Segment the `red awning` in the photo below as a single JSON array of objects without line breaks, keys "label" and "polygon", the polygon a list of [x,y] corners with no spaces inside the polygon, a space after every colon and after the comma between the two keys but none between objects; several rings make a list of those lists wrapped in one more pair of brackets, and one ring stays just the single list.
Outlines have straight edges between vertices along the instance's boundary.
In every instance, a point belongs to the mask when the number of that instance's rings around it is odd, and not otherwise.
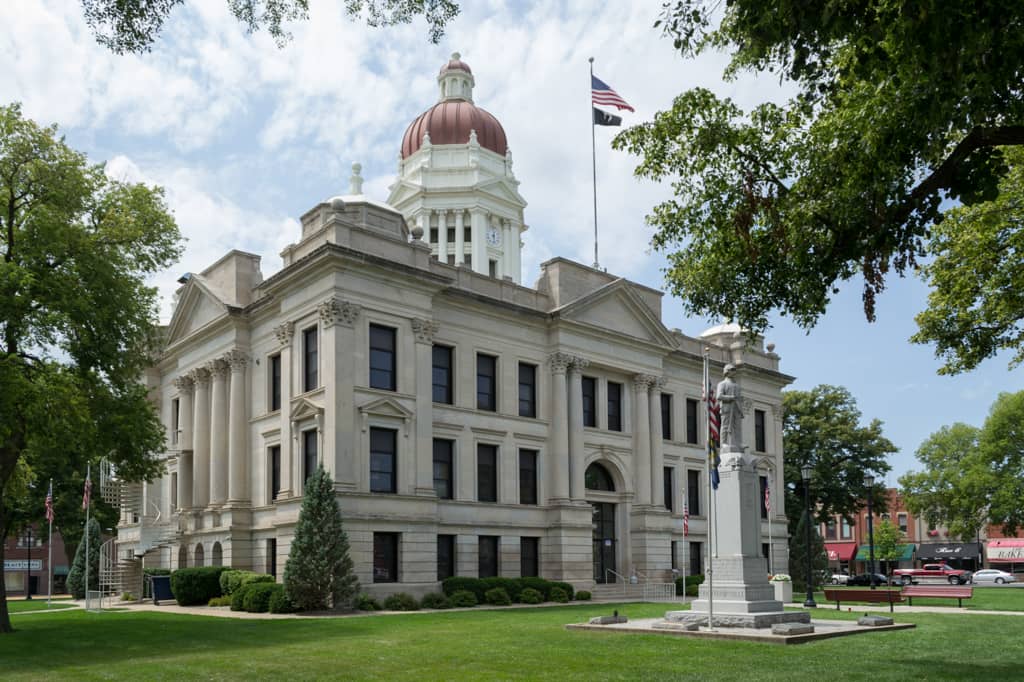
[{"label": "red awning", "polygon": [[850,561],[856,553],[857,547],[857,542],[852,542],[848,543],[825,543],[825,546],[829,561]]},{"label": "red awning", "polygon": [[1024,539],[1017,539],[1010,538],[988,541],[986,549],[986,554],[990,563],[1007,563],[1024,562]]}]

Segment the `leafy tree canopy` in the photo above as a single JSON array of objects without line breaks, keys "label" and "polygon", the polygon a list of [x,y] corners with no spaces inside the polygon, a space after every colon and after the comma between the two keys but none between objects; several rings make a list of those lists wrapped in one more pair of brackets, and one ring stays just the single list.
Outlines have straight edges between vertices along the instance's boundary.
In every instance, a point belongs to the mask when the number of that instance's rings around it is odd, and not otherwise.
[{"label": "leafy tree canopy", "polygon": [[[1008,146],[1024,144],[1024,69],[1024,4],[996,2],[949,3],[866,0],[838,3],[821,0],[730,0],[679,0],[667,3],[658,23],[685,57],[722,49],[732,56],[725,74],[728,79],[744,71],[776,75],[797,90],[786,104],[763,103],[747,111],[703,88],[686,91],[652,121],[623,131],[612,144],[642,157],[637,176],[673,182],[675,197],[655,207],[647,219],[656,229],[653,246],[668,253],[667,285],[691,313],[725,317],[756,331],[764,330],[774,309],[806,328],[814,326],[842,282],[861,275],[866,318],[875,319],[875,301],[890,273],[906,274],[929,249],[954,261],[965,259],[935,227],[943,221],[950,199],[971,207],[987,202],[1007,202]],[[1020,308],[986,312],[978,316],[979,334],[956,335],[925,316],[917,341],[937,343],[939,354],[964,360],[947,364],[947,370],[967,369],[1015,334],[999,331],[1020,319]],[[985,285],[980,297],[986,302],[1002,272],[981,271]],[[1011,234],[1018,232],[1009,216],[996,213],[989,216]],[[963,302],[932,300],[936,316],[948,304],[959,312]],[[940,292],[941,265],[927,274]],[[1005,258],[1019,262],[1019,256],[1007,250]]]},{"label": "leafy tree canopy", "polygon": [[793,525],[799,517],[795,512],[804,509],[801,466],[809,462],[813,470],[810,482],[810,503],[819,521],[829,521],[835,514],[853,519],[860,510],[868,493],[863,479],[869,472],[877,480],[872,489],[875,508],[883,512],[886,498],[883,477],[891,469],[887,456],[898,451],[895,445],[882,434],[882,422],[875,418],[866,426],[861,425],[861,414],[852,395],[843,387],[820,385],[808,391],[788,391],[783,394],[784,421],[783,426],[784,460],[786,488],[786,509],[790,511],[790,533],[796,532]]},{"label": "leafy tree canopy", "polygon": [[[180,236],[158,188],[108,179],[101,165],[90,165],[84,155],[69,148],[53,127],[44,128],[22,116],[19,105],[0,106],[0,387],[0,538],[16,525],[42,518],[46,479],[52,475],[64,487],[60,498],[75,499],[70,487],[83,480],[61,481],[70,470],[85,471],[86,462],[109,458],[125,478],[139,480],[155,477],[162,465],[152,454],[163,450],[164,432],[141,379],[157,345],[157,290],[144,284],[147,277],[170,265],[180,254]],[[0,576],[0,633],[11,630]],[[16,475],[30,477],[26,486],[8,485]]]},{"label": "leafy tree canopy", "polygon": [[[86,20],[99,43],[117,54],[149,52],[172,11],[177,7],[184,4],[186,0],[81,0]],[[363,18],[368,25],[376,27],[410,23],[416,17],[423,16],[428,25],[428,34],[432,43],[438,43],[443,36],[446,25],[457,16],[459,9],[456,0],[344,0],[345,11],[350,17]],[[230,11],[252,34],[264,27],[281,47],[292,38],[285,25],[290,22],[307,20],[309,15],[309,0],[227,0]]]},{"label": "leafy tree canopy", "polygon": [[903,535],[899,528],[888,519],[884,519],[873,527],[874,551],[876,561],[886,562],[887,574],[891,574],[894,562],[898,562],[902,554],[901,549],[903,542]]}]

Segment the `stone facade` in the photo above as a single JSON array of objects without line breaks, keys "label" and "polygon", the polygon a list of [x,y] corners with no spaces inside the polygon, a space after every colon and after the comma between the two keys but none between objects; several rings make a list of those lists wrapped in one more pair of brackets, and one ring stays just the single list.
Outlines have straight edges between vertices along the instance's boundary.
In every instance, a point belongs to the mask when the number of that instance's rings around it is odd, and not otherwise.
[{"label": "stone facade", "polygon": [[[540,576],[584,586],[633,574],[660,581],[689,570],[698,544],[706,557],[707,484],[704,410],[701,400],[702,356],[707,347],[716,381],[725,363],[735,364],[745,397],[744,436],[772,487],[773,559],[781,571],[787,564],[782,485],[781,389],[793,379],[779,371],[779,356],[728,324],[694,337],[666,328],[661,321],[662,292],[562,258],[545,261],[533,287],[518,284],[522,202],[510,215],[500,246],[515,242],[514,252],[501,252],[497,273],[450,261],[420,221],[434,197],[406,170],[399,180],[402,209],[363,197],[356,167],[352,193],[320,203],[302,216],[302,235],[282,252],[283,268],[267,280],[260,274],[260,257],[234,250],[202,272],[184,276],[160,361],[147,376],[168,431],[167,474],[146,487],[142,524],[175,519],[179,543],[148,553],[145,563],[173,568],[205,562],[283,574],[308,468],[320,462],[333,476],[359,579],[370,594],[403,590],[417,595],[438,589],[439,557],[452,548],[451,571],[475,577],[482,568],[513,577],[536,566]],[[476,189],[456,172],[457,193],[486,205],[499,183]],[[407,166],[425,152],[458,158],[462,144],[422,148],[403,163]],[[689,537],[683,538],[683,503],[692,492],[699,507],[690,509]],[[510,171],[510,161],[484,148],[472,153]],[[450,474],[435,462],[435,442],[450,455]],[[430,214],[458,226],[458,206]],[[444,347],[450,368],[436,366],[435,349]],[[135,535],[128,518],[120,530],[125,546]],[[769,521],[758,519],[764,543]]]}]

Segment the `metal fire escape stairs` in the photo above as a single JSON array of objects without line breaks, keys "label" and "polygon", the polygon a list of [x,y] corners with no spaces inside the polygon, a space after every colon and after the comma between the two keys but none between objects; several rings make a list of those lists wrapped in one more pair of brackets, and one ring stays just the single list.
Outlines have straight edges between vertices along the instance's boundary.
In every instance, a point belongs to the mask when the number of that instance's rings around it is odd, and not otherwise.
[{"label": "metal fire escape stairs", "polygon": [[146,556],[174,543],[177,535],[177,525],[163,520],[158,504],[151,501],[145,505],[144,483],[120,480],[112,463],[105,460],[100,464],[100,492],[104,501],[120,510],[122,521],[117,535],[103,543],[100,550],[99,583],[101,598],[128,593],[141,600],[143,592],[143,564]]}]

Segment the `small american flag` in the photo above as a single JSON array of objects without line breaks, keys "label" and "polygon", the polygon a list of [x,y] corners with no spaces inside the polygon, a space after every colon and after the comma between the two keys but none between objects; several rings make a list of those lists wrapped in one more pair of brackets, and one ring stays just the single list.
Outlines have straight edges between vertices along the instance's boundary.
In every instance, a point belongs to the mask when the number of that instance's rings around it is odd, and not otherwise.
[{"label": "small american flag", "polygon": [[771,509],[770,496],[770,489],[766,484],[764,494],[764,503],[766,512],[770,513]]},{"label": "small american flag", "polygon": [[634,108],[627,103],[624,99],[609,86],[598,78],[592,75],[592,102],[596,105],[609,105],[617,107],[617,108],[634,112]]},{"label": "small american flag", "polygon": [[708,439],[708,451],[711,469],[711,478],[712,488],[717,490],[720,481],[718,467],[721,461],[719,454],[719,433],[720,415],[714,389],[711,384],[709,376],[704,397],[707,402],[709,430]]},{"label": "small american flag", "polygon": [[684,537],[688,537],[689,519],[689,513],[687,501],[684,496],[683,505],[683,529]]},{"label": "small american flag", "polygon": [[52,482],[51,480],[45,501],[46,517],[47,521],[51,524],[54,522],[55,517],[53,505]]},{"label": "small american flag", "polygon": [[91,477],[87,476],[85,483],[83,496],[82,509],[84,510],[88,509],[90,503],[91,491]]}]

